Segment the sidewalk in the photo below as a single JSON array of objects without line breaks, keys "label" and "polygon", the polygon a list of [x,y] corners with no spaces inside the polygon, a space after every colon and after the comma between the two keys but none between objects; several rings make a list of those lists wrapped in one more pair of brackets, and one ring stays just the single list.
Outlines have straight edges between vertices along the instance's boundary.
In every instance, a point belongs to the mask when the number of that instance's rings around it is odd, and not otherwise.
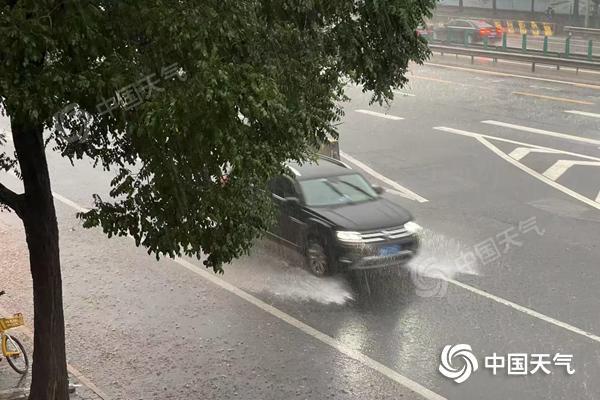
[{"label": "sidewalk", "polygon": [[[18,374],[3,360],[0,362],[0,400],[16,400],[27,399],[29,393],[29,389],[31,381],[31,373],[29,372],[23,376]],[[76,391],[70,395],[70,400],[108,400],[99,396],[92,390],[80,382],[75,377],[70,374],[69,378],[70,384],[75,385]]]}]

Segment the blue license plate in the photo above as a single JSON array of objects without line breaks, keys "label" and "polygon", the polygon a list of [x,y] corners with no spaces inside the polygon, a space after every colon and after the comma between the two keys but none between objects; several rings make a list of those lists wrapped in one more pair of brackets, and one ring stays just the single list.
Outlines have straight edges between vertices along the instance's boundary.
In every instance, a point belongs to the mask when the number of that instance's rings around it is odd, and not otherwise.
[{"label": "blue license plate", "polygon": [[398,244],[395,245],[392,245],[384,246],[379,249],[379,256],[391,256],[396,254],[400,252],[402,247]]}]

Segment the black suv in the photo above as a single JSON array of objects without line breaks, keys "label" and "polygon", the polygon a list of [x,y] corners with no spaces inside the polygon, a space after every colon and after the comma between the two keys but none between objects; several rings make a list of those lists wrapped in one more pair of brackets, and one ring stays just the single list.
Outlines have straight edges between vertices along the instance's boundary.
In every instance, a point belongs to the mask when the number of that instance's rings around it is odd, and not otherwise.
[{"label": "black suv", "polygon": [[279,221],[270,233],[280,240],[304,253],[311,270],[317,277],[340,271],[377,268],[405,263],[415,255],[419,246],[417,234],[421,228],[413,221],[410,213],[400,206],[379,195],[384,192],[381,187],[370,185],[364,177],[339,160],[320,155],[317,163],[306,163],[302,165],[290,162],[287,166],[293,178],[286,175],[276,177],[269,182],[269,188],[279,209]]}]

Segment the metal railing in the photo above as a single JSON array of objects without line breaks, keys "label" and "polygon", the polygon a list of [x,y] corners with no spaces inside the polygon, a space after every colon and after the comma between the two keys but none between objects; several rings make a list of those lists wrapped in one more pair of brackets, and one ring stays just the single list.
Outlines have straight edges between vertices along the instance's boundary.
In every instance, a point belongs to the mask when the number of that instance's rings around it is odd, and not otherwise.
[{"label": "metal railing", "polygon": [[564,32],[574,35],[580,36],[586,38],[600,38],[600,29],[590,28],[577,27],[569,26],[565,26],[563,29]]},{"label": "metal railing", "polygon": [[600,62],[581,59],[548,56],[536,54],[494,50],[469,47],[440,45],[430,43],[429,48],[434,52],[438,52],[442,54],[450,54],[471,56],[471,63],[474,63],[474,58],[479,57],[488,58],[496,61],[500,59],[528,63],[532,64],[532,72],[535,72],[536,64],[556,66],[557,68],[564,67],[570,67],[570,68],[600,71]]},{"label": "metal railing", "polygon": [[[526,34],[520,35],[508,35],[505,31],[501,36],[491,40],[487,37],[480,38],[477,44],[473,32],[465,31],[463,37],[461,35],[447,36],[440,40],[433,32],[433,39],[429,43],[443,45],[462,45],[466,47],[482,48],[488,50],[492,50],[512,52],[520,52],[524,53],[567,58],[582,59],[590,61],[600,61],[600,41],[574,39],[570,36],[565,38],[551,38],[547,36],[531,36]],[[593,55],[595,50],[597,55]]]}]

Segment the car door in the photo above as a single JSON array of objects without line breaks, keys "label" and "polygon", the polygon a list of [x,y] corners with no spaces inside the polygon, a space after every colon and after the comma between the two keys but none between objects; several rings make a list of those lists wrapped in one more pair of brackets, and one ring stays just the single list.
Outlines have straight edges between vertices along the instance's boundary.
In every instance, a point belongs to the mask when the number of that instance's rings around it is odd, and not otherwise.
[{"label": "car door", "polygon": [[299,198],[299,195],[292,180],[286,176],[280,176],[273,179],[269,185],[273,199],[277,206],[278,210],[277,226],[271,232],[289,244],[299,248],[303,243],[303,234],[305,225],[302,219],[302,209]]}]

